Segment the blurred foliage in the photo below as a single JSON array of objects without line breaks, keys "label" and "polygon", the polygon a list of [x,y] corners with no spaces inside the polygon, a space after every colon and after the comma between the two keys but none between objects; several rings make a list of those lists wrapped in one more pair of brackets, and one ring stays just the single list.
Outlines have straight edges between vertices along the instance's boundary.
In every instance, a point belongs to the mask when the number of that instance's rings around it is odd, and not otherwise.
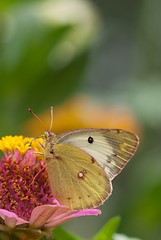
[{"label": "blurred foliage", "polygon": [[[161,29],[160,25],[161,11],[161,4],[160,0],[148,1],[130,1],[124,0],[106,1],[68,0],[32,1],[7,1],[0,2],[0,103],[1,115],[0,119],[1,135],[26,133],[31,135],[37,123],[31,122],[25,124],[31,117],[27,111],[28,108],[32,108],[36,114],[47,112],[51,105],[58,107],[59,116],[55,123],[63,126],[58,130],[65,130],[73,127],[96,126],[96,119],[100,125],[105,126],[105,119],[117,127],[121,126],[119,121],[123,120],[125,128],[130,126],[127,120],[132,118],[136,128],[132,128],[140,135],[140,147],[135,156],[123,172],[114,181],[114,189],[113,194],[107,202],[101,207],[102,215],[96,218],[90,217],[72,221],[64,226],[71,231],[87,237],[95,234],[107,220],[116,215],[120,215],[122,219],[119,231],[130,236],[135,236],[144,240],[160,240],[161,232],[161,176],[160,172],[161,166],[161,150],[160,146],[161,138],[161,63],[160,59],[161,45]],[[89,98],[80,106],[74,96],[83,95],[93,98],[92,112]],[[122,109],[126,109],[129,116],[124,118]],[[69,101],[74,101],[69,107]],[[99,106],[93,107],[99,101]],[[26,131],[28,125],[31,131]],[[83,120],[79,120],[83,114]]]},{"label": "blurred foliage", "polygon": [[[130,238],[124,235],[120,234],[116,234],[117,229],[120,222],[120,218],[118,217],[114,217],[116,218],[113,218],[108,222],[103,227],[92,239],[93,240],[140,240],[137,238]],[[71,234],[70,234],[63,229],[59,227],[53,232],[53,236],[55,240],[63,240],[61,239],[70,240],[79,240],[80,238],[77,237]]]},{"label": "blurred foliage", "polygon": [[[31,107],[39,111],[50,104],[54,105],[69,96],[72,91],[78,87],[86,63],[88,58],[88,51],[89,39],[93,36],[94,32],[92,24],[95,20],[92,16],[92,10],[87,6],[86,13],[82,15],[78,14],[75,19],[75,11],[79,8],[85,9],[85,3],[81,3],[69,4],[64,15],[59,15],[63,9],[63,1],[29,2],[25,1],[15,3],[5,5],[6,9],[1,13],[0,20],[0,50],[1,54],[0,59],[0,77],[1,81],[0,96],[0,109],[8,114],[1,116],[1,125],[3,130],[1,134],[5,133],[10,125],[10,129],[16,128],[23,119],[26,114],[27,107]],[[91,20],[86,26],[82,29],[83,21]],[[14,118],[13,116],[19,116]]]}]

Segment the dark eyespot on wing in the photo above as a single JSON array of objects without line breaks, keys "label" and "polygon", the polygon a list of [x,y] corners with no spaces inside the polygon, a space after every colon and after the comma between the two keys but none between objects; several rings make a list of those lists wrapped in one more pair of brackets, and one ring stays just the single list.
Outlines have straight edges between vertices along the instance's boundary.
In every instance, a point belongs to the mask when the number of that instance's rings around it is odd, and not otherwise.
[{"label": "dark eyespot on wing", "polygon": [[88,138],[88,143],[92,144],[94,142],[94,138],[90,136]]}]

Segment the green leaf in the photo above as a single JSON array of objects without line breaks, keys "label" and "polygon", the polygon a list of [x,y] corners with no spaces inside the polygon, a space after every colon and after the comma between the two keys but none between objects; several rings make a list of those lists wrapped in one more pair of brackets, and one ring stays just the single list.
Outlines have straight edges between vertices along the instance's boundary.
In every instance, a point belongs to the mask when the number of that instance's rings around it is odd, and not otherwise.
[{"label": "green leaf", "polygon": [[65,230],[60,227],[59,227],[55,229],[53,233],[54,239],[55,240],[64,240],[62,239],[69,240],[81,240],[79,238],[75,236],[70,233],[69,233]]},{"label": "green leaf", "polygon": [[112,218],[109,222],[108,221],[105,225],[97,234],[93,239],[94,240],[113,240],[113,235],[116,231],[120,222],[120,217],[116,217]]}]

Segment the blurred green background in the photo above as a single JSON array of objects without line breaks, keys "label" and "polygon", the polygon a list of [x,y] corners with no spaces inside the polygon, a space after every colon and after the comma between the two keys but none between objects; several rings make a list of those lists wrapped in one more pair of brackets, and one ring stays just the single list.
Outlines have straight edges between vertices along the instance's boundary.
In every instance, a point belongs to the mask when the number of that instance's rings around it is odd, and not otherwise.
[{"label": "blurred green background", "polygon": [[[31,117],[27,110],[30,107],[38,114],[49,109],[51,105],[55,106],[66,101],[71,97],[83,94],[90,96],[97,101],[102,101],[105,106],[112,108],[125,108],[129,109],[139,124],[140,146],[135,156],[122,173],[113,182],[114,189],[113,194],[101,208],[103,214],[98,217],[88,217],[72,220],[63,227],[71,231],[86,237],[91,236],[99,230],[103,224],[113,216],[120,215],[122,219],[119,231],[128,235],[138,237],[143,240],[161,240],[161,234],[161,121],[161,1],[157,0],[151,1],[137,1],[118,0],[110,1],[61,0],[39,1],[6,1],[0,2],[0,124],[0,135],[17,134],[22,134],[23,128],[27,121]],[[66,109],[66,116],[68,117],[68,109]]]}]

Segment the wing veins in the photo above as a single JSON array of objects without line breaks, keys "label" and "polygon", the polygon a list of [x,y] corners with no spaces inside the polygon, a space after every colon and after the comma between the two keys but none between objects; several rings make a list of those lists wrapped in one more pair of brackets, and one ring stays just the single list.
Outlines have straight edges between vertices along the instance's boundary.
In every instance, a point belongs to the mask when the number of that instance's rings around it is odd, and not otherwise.
[{"label": "wing veins", "polygon": [[[78,179],[71,175],[71,172],[67,170],[67,167],[66,169],[63,163],[60,164],[62,165],[64,169],[70,177],[71,183],[73,187],[74,190],[73,180],[72,182],[73,179],[79,186],[79,190],[81,190],[82,194],[81,194],[83,197],[84,193],[82,191],[82,186],[80,182],[79,183]],[[89,184],[87,181],[86,182],[90,188],[91,190],[92,188],[93,192],[97,194],[101,201],[103,201],[99,194],[95,191],[94,190]],[[78,199],[81,201],[82,208],[84,209],[83,202],[82,204],[82,199]],[[95,206],[93,202],[91,200],[93,199],[90,199],[92,206]],[[88,194],[87,189],[85,188],[84,189],[86,192],[88,196]],[[72,202],[71,204],[71,209],[72,207]],[[79,166],[78,162],[77,165]],[[60,176],[59,178],[61,179]]]},{"label": "wing veins", "polygon": [[[74,163],[77,164],[77,166],[82,167],[82,165],[77,162]],[[94,189],[89,185],[89,183],[87,182],[87,180],[86,181],[88,185],[92,190],[96,190]],[[95,174],[95,175],[91,172],[89,170],[88,171],[96,177],[99,177]],[[106,193],[109,193],[105,190]],[[93,192],[98,193],[96,191]],[[101,200],[103,200],[100,198]],[[103,169],[102,167],[100,166]],[[78,180],[75,180],[78,181]],[[86,178],[85,179],[86,179]]]}]

